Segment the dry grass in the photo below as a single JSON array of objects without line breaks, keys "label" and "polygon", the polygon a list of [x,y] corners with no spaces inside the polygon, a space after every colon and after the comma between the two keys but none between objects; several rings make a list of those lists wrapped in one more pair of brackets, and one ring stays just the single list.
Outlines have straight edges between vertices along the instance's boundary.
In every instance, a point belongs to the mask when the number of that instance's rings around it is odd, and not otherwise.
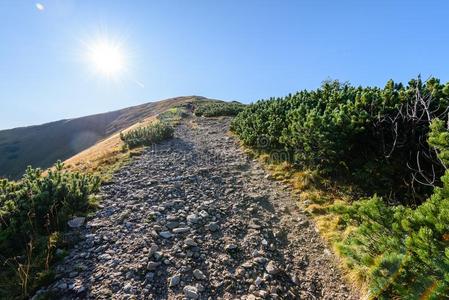
[{"label": "dry grass", "polygon": [[[64,162],[68,169],[76,171],[92,173],[101,177],[103,181],[108,181],[114,172],[128,162],[131,157],[140,155],[143,148],[137,148],[132,150],[128,150],[120,138],[120,133],[118,132],[104,140],[70,158]],[[157,122],[156,116],[151,116],[129,127],[122,131],[125,133],[138,127],[145,126]]]}]

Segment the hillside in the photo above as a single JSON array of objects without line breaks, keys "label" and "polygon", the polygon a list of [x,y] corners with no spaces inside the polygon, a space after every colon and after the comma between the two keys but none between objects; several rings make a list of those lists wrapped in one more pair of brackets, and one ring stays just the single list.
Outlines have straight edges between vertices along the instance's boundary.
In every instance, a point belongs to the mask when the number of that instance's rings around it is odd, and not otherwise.
[{"label": "hillside", "polygon": [[65,160],[90,147],[99,141],[104,139],[147,118],[154,116],[171,107],[193,100],[207,100],[203,97],[189,96],[187,97],[178,97],[144,104],[110,112],[83,117],[53,122],[36,126],[24,127],[0,131],[0,177],[5,177],[15,179],[21,175],[28,165],[35,167],[47,168],[58,160]]}]

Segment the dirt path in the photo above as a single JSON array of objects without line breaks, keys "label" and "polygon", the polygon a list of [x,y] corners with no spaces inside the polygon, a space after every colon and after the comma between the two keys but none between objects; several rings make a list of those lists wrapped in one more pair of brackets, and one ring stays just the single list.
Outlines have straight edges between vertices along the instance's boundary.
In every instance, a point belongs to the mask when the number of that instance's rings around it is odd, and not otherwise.
[{"label": "dirt path", "polygon": [[230,119],[195,119],[195,126],[189,126],[188,121],[177,128],[175,138],[145,151],[143,155],[117,173],[113,183],[102,188],[103,207],[82,231],[83,239],[58,268],[58,280],[47,289],[68,299],[181,299],[185,298],[200,299],[355,299],[343,281],[330,253],[315,231],[313,225],[295,206],[286,188],[268,178],[257,162],[246,157],[239,149],[234,140],[226,135]]}]

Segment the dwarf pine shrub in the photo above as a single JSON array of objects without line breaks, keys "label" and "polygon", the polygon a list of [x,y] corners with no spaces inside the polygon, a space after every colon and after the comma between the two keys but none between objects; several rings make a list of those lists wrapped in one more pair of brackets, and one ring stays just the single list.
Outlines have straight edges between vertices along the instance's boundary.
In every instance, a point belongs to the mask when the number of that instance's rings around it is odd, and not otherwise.
[{"label": "dwarf pine shrub", "polygon": [[375,193],[408,204],[417,205],[426,199],[432,192],[431,185],[438,182],[445,169],[432,147],[426,142],[432,120],[440,118],[445,124],[448,120],[447,113],[449,109],[449,84],[443,85],[436,78],[423,82],[419,78],[411,81],[407,86],[389,81],[384,88],[370,87],[356,87],[336,81],[325,82],[318,90],[304,91],[281,98],[273,98],[262,100],[248,106],[234,118],[231,128],[246,145],[267,152],[283,150],[295,165],[303,169],[317,169],[322,174],[356,183],[368,194]]},{"label": "dwarf pine shrub", "polygon": [[[355,228],[349,235],[337,243],[340,253],[349,266],[363,275],[370,286],[371,297],[381,299],[449,299],[449,171],[446,171],[441,180],[442,185],[435,188],[433,194],[427,201],[415,208],[401,206],[389,206],[380,198],[376,196],[369,199],[355,202],[351,205],[335,205],[330,209],[340,216],[342,229]],[[449,139],[449,132],[442,120],[436,119],[431,123],[428,141],[431,146],[435,147],[438,157],[444,165],[448,165]]]},{"label": "dwarf pine shrub", "polygon": [[0,179],[0,298],[26,297],[46,274],[50,272],[49,266],[53,260],[56,247],[59,243],[59,233],[67,228],[67,222],[71,217],[85,214],[89,208],[91,195],[99,189],[100,181],[98,177],[65,171],[62,163],[58,162],[53,169],[44,174],[42,170],[29,167],[21,179],[17,182]]},{"label": "dwarf pine shrub", "polygon": [[130,131],[126,133],[120,133],[120,138],[130,149],[135,148],[141,146],[148,146],[166,139],[173,137],[174,132],[174,128],[170,125],[164,122],[159,122],[146,126],[137,128]]},{"label": "dwarf pine shrub", "polygon": [[245,105],[237,102],[222,102],[218,103],[210,103],[202,104],[197,107],[194,112],[196,116],[212,117],[223,116],[235,116],[245,108]]}]

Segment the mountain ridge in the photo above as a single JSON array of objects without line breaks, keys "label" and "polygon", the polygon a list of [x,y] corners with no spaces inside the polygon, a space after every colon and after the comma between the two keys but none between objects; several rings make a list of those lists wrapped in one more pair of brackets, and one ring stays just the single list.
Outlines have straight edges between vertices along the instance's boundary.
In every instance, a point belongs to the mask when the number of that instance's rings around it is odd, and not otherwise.
[{"label": "mountain ridge", "polygon": [[58,160],[66,160],[114,134],[131,126],[149,117],[154,116],[171,107],[190,101],[196,101],[213,100],[200,96],[182,96],[142,104],[124,108],[117,110],[80,117],[55,121],[38,125],[32,125],[3,130],[0,130],[0,177],[16,179],[22,174],[28,165],[35,167],[45,168],[49,167]]}]

